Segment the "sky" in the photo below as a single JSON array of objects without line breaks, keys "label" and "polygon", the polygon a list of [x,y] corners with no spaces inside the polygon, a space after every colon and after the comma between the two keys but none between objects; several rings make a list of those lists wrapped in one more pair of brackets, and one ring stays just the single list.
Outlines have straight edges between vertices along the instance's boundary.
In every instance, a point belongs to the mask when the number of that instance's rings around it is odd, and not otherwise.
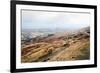
[{"label": "sky", "polygon": [[36,11],[22,10],[22,29],[46,29],[44,28],[50,29],[54,29],[58,28],[65,29],[77,29],[89,26],[90,24],[89,25],[90,21],[90,14],[88,13],[77,13],[63,12],[56,12],[48,11],[50,12],[46,11]]}]

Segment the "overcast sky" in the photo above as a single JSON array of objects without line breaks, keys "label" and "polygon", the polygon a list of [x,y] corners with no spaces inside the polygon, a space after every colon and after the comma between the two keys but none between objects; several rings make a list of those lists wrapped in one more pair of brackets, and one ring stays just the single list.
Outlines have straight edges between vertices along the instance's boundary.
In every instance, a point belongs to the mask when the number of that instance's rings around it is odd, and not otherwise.
[{"label": "overcast sky", "polygon": [[22,29],[33,29],[48,28],[52,29],[59,28],[73,29],[77,29],[89,26],[90,25],[89,22],[90,24],[89,18],[90,20],[90,14],[86,13],[76,13],[62,12],[53,12],[39,11],[29,11],[23,10],[22,13]]}]

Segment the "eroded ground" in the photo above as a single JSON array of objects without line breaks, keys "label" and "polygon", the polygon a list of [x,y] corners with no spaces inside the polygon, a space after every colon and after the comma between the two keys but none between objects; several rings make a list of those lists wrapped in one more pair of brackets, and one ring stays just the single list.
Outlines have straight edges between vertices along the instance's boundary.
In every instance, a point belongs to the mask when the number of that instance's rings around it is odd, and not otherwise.
[{"label": "eroded ground", "polygon": [[74,35],[69,35],[63,34],[65,35],[61,35],[58,37],[53,35],[49,37],[42,39],[35,43],[32,43],[28,45],[25,45],[23,48],[22,46],[21,53],[21,62],[23,63],[38,62],[45,62],[58,61],[62,61],[77,60],[85,60],[90,58],[90,37],[89,33],[85,32],[86,33],[78,33]]}]

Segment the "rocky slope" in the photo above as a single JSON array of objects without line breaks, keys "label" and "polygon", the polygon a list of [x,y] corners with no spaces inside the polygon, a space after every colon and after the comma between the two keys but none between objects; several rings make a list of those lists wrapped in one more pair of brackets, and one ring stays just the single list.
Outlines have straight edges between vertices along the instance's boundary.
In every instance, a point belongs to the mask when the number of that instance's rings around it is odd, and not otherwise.
[{"label": "rocky slope", "polygon": [[38,62],[45,62],[58,61],[62,61],[77,60],[86,60],[90,58],[90,28],[88,27],[81,29],[77,31],[69,33],[67,32],[61,32],[54,34],[48,35],[44,37],[39,37],[31,40],[36,40],[30,43],[31,42],[26,42],[29,44],[22,46],[21,53],[21,62],[23,63]]}]

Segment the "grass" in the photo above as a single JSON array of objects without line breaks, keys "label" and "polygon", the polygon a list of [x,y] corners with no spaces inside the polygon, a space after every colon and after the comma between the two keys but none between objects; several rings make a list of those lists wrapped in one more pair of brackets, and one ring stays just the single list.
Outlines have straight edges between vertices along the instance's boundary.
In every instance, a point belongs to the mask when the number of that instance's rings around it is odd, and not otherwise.
[{"label": "grass", "polygon": [[77,60],[83,60],[90,59],[90,43],[89,42],[87,43],[83,46],[79,48],[81,53],[83,53],[79,55],[74,59]]}]

